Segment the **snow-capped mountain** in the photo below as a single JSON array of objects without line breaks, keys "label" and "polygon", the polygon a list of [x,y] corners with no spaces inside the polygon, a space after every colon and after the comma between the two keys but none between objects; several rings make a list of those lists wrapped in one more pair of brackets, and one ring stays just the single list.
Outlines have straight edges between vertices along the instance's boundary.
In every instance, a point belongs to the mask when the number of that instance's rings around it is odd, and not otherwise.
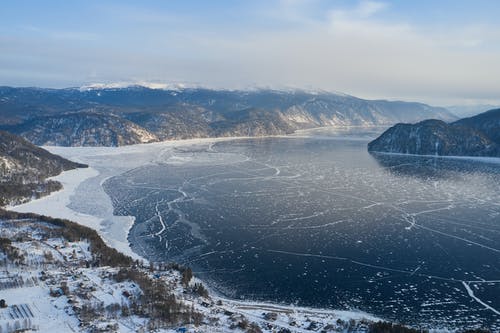
[{"label": "snow-capped mountain", "polygon": [[163,83],[142,81],[132,82],[122,81],[124,82],[100,83],[92,83],[85,85],[79,87],[78,89],[81,91],[99,90],[106,89],[119,89],[135,87],[142,87],[150,89],[170,90],[175,91],[181,90],[190,87],[196,87],[193,85],[189,85],[181,83]]}]

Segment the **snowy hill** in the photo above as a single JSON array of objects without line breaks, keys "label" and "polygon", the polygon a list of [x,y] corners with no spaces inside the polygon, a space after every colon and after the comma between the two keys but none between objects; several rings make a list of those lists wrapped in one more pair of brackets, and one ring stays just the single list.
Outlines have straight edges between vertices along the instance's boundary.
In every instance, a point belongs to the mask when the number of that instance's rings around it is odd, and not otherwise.
[{"label": "snowy hill", "polygon": [[80,164],[72,162],[49,152],[32,144],[21,137],[0,130],[0,206],[12,203],[17,203],[52,192],[61,188],[59,183],[47,179],[64,171],[85,166]]},{"label": "snowy hill", "polygon": [[132,122],[117,116],[109,114],[103,114],[88,112],[81,112],[32,119],[15,128],[15,132],[19,135],[24,137],[33,143],[38,145],[69,146],[117,146],[153,142],[158,141],[157,135],[151,133],[147,130]]}]

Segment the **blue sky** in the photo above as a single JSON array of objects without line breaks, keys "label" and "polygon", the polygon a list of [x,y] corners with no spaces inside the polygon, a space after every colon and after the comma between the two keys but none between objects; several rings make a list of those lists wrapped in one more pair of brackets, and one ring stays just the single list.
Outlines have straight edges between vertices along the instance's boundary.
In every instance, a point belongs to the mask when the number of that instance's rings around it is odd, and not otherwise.
[{"label": "blue sky", "polygon": [[219,88],[240,89],[256,87],[319,89],[344,92],[361,97],[414,100],[440,105],[453,104],[500,103],[500,26],[497,19],[500,9],[500,1],[352,1],[342,0],[216,1],[17,1],[3,2],[0,15],[0,85],[58,87],[76,86],[93,83],[127,82],[184,83]]}]

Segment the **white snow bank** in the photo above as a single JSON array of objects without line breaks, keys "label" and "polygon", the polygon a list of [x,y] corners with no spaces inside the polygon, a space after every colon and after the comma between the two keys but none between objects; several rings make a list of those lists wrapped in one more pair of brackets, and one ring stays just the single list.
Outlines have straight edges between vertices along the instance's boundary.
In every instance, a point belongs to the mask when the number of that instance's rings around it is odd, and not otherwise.
[{"label": "white snow bank", "polygon": [[418,157],[435,158],[444,159],[467,160],[471,160],[486,163],[500,164],[500,157],[491,157],[469,156],[452,156],[432,155],[428,155],[410,154],[402,153],[382,152],[374,151],[374,153],[386,155],[403,156]]}]

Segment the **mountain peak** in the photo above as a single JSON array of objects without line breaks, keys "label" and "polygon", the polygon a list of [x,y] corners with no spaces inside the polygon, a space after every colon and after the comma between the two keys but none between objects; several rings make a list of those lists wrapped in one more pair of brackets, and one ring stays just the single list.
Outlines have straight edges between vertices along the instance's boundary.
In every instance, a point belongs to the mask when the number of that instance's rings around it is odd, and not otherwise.
[{"label": "mountain peak", "polygon": [[142,88],[162,90],[175,90],[179,91],[190,87],[186,84],[180,83],[165,83],[142,81],[131,82],[123,81],[118,82],[100,83],[92,83],[84,85],[78,88],[81,91],[99,90],[108,89],[117,89],[138,88]]}]

